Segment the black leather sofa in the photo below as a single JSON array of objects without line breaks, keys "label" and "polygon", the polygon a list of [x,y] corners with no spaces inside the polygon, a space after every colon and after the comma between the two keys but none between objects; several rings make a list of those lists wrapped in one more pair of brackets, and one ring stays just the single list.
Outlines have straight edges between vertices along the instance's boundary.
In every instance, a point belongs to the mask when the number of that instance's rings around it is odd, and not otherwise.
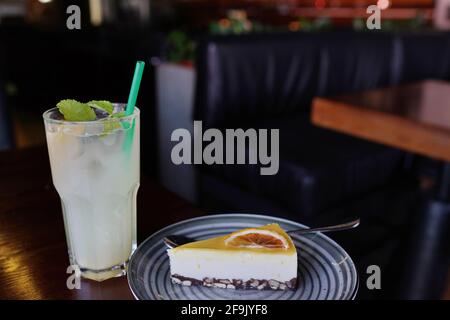
[{"label": "black leather sofa", "polygon": [[9,149],[13,146],[13,142],[11,130],[11,124],[10,126],[11,121],[9,113],[6,107],[6,99],[5,94],[6,86],[3,80],[4,72],[4,52],[3,48],[0,48],[0,151]]},{"label": "black leather sofa", "polygon": [[6,109],[5,101],[3,95],[3,93],[0,88],[0,151],[5,150],[6,150],[12,147],[13,143],[11,133],[10,122],[9,115]]},{"label": "black leather sofa", "polygon": [[[250,204],[247,209],[266,209],[282,213],[294,213],[300,219],[306,219],[349,202],[393,182],[403,171],[405,153],[401,151],[361,140],[316,127],[310,123],[310,111],[311,101],[314,96],[327,96],[392,85],[431,77],[445,79],[449,77],[447,62],[443,59],[433,59],[426,70],[420,66],[420,57],[440,55],[445,47],[450,47],[449,37],[445,34],[422,34],[417,36],[379,33],[327,33],[313,34],[265,35],[209,38],[200,45],[198,60],[198,74],[195,119],[202,120],[206,127],[233,128],[280,128],[280,170],[276,176],[260,176],[258,167],[253,165],[227,166],[204,166],[203,185],[209,187],[201,188],[204,202],[227,203],[232,210]],[[236,189],[236,195],[230,200],[221,185]],[[417,41],[419,53],[411,49],[413,41]],[[428,42],[436,45],[427,48],[420,45]],[[250,198],[244,201],[244,193]],[[432,62],[442,67],[431,66]]]},{"label": "black leather sofa", "polygon": [[[402,248],[413,213],[420,203],[420,193],[409,165],[412,156],[401,151],[316,127],[310,121],[311,100],[316,96],[328,96],[371,89],[431,78],[450,79],[450,35],[445,33],[395,34],[376,33],[331,32],[319,33],[207,37],[198,47],[195,119],[203,121],[204,127],[227,128],[280,128],[280,165],[278,175],[261,177],[258,165],[214,165],[201,167],[199,187],[201,204],[211,212],[258,212],[286,216],[301,222],[311,224],[328,223],[359,215],[364,221],[358,231],[333,236],[354,256],[361,270],[374,263],[385,268],[387,278],[392,277],[389,294],[386,290],[379,297],[402,297],[395,281],[402,264]],[[378,293],[365,291],[360,295],[364,298],[376,298]]]}]

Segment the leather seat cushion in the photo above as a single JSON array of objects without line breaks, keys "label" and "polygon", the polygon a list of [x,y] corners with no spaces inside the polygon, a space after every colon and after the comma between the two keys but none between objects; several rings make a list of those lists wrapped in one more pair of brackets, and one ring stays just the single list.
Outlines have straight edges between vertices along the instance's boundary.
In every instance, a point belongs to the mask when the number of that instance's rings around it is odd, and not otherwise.
[{"label": "leather seat cushion", "polygon": [[399,172],[399,168],[402,164],[403,152],[395,149],[368,142],[345,135],[319,128],[311,124],[309,116],[305,115],[300,115],[293,117],[274,120],[256,123],[248,127],[259,128],[280,128],[280,155],[279,170],[276,175],[266,176],[260,175],[260,165],[205,165],[201,168],[216,177],[238,185],[244,189],[266,198],[277,202],[291,211],[299,211],[306,216],[320,212],[386,184]]}]

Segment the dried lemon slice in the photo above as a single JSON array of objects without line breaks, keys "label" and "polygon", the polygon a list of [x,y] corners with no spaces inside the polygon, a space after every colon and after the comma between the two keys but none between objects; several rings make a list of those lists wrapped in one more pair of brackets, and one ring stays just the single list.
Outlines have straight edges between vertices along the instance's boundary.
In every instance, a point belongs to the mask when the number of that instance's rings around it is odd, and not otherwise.
[{"label": "dried lemon slice", "polygon": [[273,231],[250,228],[251,229],[247,229],[233,233],[225,240],[225,244],[231,246],[237,247],[254,248],[281,249],[287,249],[289,246],[288,241],[284,237],[277,233]]}]

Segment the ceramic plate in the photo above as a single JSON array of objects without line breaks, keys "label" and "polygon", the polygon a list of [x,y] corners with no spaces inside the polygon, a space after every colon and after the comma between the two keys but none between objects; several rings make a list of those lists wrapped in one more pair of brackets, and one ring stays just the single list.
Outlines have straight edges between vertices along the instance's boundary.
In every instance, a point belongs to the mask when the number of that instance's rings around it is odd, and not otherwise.
[{"label": "ceramic plate", "polygon": [[224,235],[239,229],[250,227],[256,227],[271,223],[277,223],[285,230],[307,227],[295,222],[275,217],[250,214],[223,214],[205,216],[187,220],[168,226],[147,238],[137,249],[130,260],[128,268],[128,282],[132,292],[137,299],[186,300],[204,300],[219,299],[242,300],[347,300],[354,299],[358,285],[358,276],[353,262],[349,255],[335,242],[323,234],[317,233],[302,236],[296,235],[291,236],[297,248],[298,254],[298,287],[296,291],[244,290],[234,290],[194,286],[190,287],[172,284],[170,277],[169,260],[165,246],[161,240],[166,236],[172,234],[179,234],[198,239],[202,239]]}]

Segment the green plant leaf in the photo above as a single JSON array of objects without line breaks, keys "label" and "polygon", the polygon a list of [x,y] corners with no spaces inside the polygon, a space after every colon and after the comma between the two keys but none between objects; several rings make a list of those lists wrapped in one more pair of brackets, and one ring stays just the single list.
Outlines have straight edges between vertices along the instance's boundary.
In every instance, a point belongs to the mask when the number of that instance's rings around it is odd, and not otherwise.
[{"label": "green plant leaf", "polygon": [[84,103],[81,103],[75,100],[66,99],[59,102],[57,106],[61,114],[63,114],[65,120],[70,121],[92,121],[96,119],[96,115],[89,105]]},{"label": "green plant leaf", "polygon": [[87,103],[90,107],[102,110],[108,113],[108,114],[112,114],[114,108],[112,103],[108,101],[105,100],[97,101],[94,100]]}]

